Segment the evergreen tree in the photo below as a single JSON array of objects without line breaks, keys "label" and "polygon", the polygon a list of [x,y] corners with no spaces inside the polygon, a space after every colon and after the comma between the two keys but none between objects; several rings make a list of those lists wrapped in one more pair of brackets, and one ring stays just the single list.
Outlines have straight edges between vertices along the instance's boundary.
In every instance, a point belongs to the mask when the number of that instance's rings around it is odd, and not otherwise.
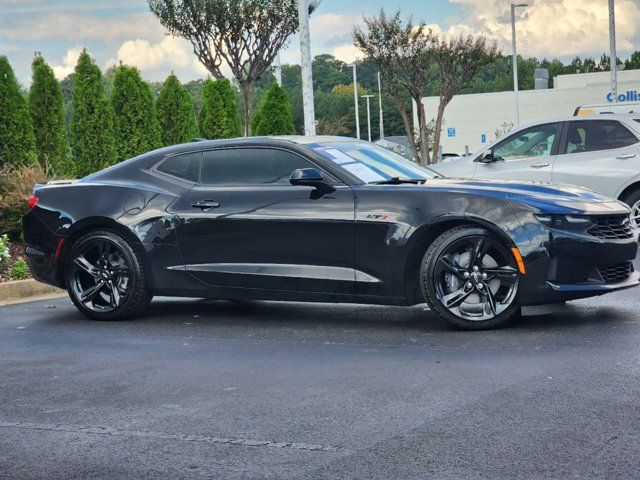
[{"label": "evergreen tree", "polygon": [[149,85],[143,81],[137,68],[121,65],[116,69],[113,81],[113,87],[111,93],[111,101],[115,115],[115,134],[117,155],[120,161],[128,159],[160,147],[161,143],[160,127],[157,119],[151,91]]},{"label": "evergreen tree", "polygon": [[258,126],[262,120],[263,116],[262,108],[258,108],[253,114],[251,118],[250,125],[250,135],[255,136],[259,135],[257,132]]},{"label": "evergreen tree", "polygon": [[255,114],[259,119],[256,123],[253,133],[258,136],[269,135],[294,135],[295,131],[291,109],[285,92],[277,83],[273,83],[267,92],[259,109]]},{"label": "evergreen tree", "polygon": [[226,128],[220,138],[234,138],[242,135],[242,120],[241,120],[236,99],[236,91],[229,80],[222,78],[213,82],[222,100],[223,104],[224,113],[226,117]]},{"label": "evergreen tree", "polygon": [[161,138],[163,145],[168,146],[187,142],[197,136],[198,134],[194,111],[194,106],[192,98],[188,91],[181,85],[177,77],[172,73],[164,83],[156,102],[156,108],[161,130]]},{"label": "evergreen tree", "polygon": [[203,87],[202,102],[199,118],[199,131],[201,136],[208,139],[216,139],[225,138],[224,133],[227,128],[227,119],[225,114],[223,101],[217,88],[213,80],[207,79]]},{"label": "evergreen tree", "polygon": [[27,103],[21,92],[20,88],[6,56],[0,56],[0,167],[7,165],[26,165],[36,163],[35,140]]},{"label": "evergreen tree", "polygon": [[37,56],[33,62],[32,67],[33,72],[32,83],[29,93],[29,108],[35,136],[35,141],[39,163],[45,170],[59,176],[71,174],[69,160],[69,149],[65,124],[65,113],[61,88],[51,67],[47,64],[42,56]]},{"label": "evergreen tree", "polygon": [[116,151],[114,137],[114,116],[113,111],[105,93],[100,71],[91,58],[85,48],[79,58],[75,70],[72,91],[72,114],[70,124],[70,137],[76,176],[84,176],[116,163]]}]

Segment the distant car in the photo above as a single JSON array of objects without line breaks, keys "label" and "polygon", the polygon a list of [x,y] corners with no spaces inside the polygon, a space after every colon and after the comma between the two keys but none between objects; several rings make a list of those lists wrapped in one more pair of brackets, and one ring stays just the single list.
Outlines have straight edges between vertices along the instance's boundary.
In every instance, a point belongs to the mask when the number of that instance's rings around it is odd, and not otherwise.
[{"label": "distant car", "polygon": [[452,177],[539,181],[579,186],[622,201],[632,208],[632,222],[637,228],[640,224],[640,115],[601,115],[590,117],[573,117],[526,126],[510,134],[493,145],[488,146],[473,156],[449,159],[447,163],[437,164],[431,167],[443,175]]},{"label": "distant car", "polygon": [[497,326],[517,315],[521,306],[588,297],[638,285],[639,274],[632,271],[639,234],[629,224],[629,209],[619,202],[575,188],[563,189],[526,183],[450,180],[371,143],[337,137],[281,137],[198,142],[151,152],[77,181],[36,186],[24,224],[26,251],[34,278],[66,289],[79,311],[97,320],[123,319],[141,312],[154,295],[202,297],[221,299],[259,299],[405,305],[427,303],[442,319],[461,328],[479,329]]}]

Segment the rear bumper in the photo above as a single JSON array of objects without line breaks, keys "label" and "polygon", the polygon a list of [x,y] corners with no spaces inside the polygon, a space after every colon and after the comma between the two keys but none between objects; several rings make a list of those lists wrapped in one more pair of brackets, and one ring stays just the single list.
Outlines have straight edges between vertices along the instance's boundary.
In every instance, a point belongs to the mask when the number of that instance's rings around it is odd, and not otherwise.
[{"label": "rear bumper", "polygon": [[37,216],[32,210],[23,217],[23,233],[26,245],[25,253],[29,264],[32,276],[38,281],[58,287],[64,288],[64,280],[61,274],[61,258],[60,253],[65,237],[55,235]]}]

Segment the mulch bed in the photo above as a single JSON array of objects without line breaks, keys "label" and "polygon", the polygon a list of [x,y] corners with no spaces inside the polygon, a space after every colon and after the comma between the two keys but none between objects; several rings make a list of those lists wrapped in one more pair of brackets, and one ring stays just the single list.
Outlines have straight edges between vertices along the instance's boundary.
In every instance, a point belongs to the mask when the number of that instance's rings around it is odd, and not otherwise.
[{"label": "mulch bed", "polygon": [[23,244],[18,242],[10,242],[9,247],[10,257],[9,262],[0,264],[0,282],[6,282],[11,280],[9,273],[9,269],[12,264],[16,261],[23,258],[26,262],[25,252],[24,254],[25,248]]}]

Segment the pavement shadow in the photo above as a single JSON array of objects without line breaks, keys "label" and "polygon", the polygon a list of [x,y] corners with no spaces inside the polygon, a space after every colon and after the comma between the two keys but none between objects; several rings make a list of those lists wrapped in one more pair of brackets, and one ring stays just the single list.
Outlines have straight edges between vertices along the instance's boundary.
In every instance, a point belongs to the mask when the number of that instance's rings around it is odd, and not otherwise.
[{"label": "pavement shadow", "polygon": [[[194,324],[212,331],[241,327],[246,332],[284,329],[314,331],[324,330],[335,333],[374,330],[379,333],[388,332],[424,335],[442,333],[455,333],[469,336],[482,335],[482,332],[464,332],[450,327],[424,306],[405,307],[364,305],[260,301],[234,301],[177,299],[161,298],[153,302],[141,316],[122,322],[110,322],[127,328],[174,327]],[[628,309],[577,302],[571,303],[552,313],[547,314],[522,316],[504,327],[492,332],[540,332],[622,325],[635,322],[635,311]],[[61,310],[45,320],[51,327],[57,324],[90,325],[106,322],[92,322],[73,308]]]}]

